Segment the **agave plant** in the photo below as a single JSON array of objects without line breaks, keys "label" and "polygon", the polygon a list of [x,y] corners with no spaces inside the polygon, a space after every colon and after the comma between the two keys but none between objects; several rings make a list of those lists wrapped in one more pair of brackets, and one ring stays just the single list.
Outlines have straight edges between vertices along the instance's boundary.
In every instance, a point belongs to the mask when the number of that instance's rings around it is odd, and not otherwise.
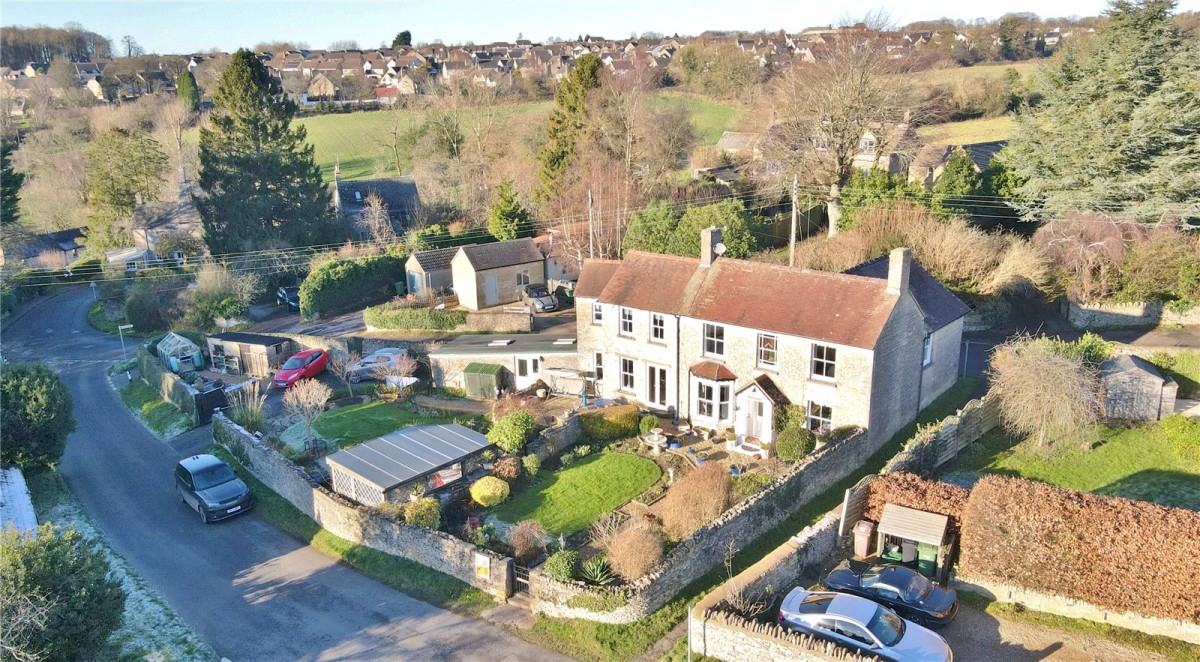
[{"label": "agave plant", "polygon": [[607,559],[604,555],[597,555],[584,562],[580,568],[579,574],[582,579],[590,583],[601,586],[606,586],[614,582],[616,578]]}]

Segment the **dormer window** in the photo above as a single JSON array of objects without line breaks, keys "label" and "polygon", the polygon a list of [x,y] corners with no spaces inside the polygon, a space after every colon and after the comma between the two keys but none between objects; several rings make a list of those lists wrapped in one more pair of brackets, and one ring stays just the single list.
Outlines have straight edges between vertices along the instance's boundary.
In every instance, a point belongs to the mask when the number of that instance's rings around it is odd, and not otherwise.
[{"label": "dormer window", "polygon": [[860,141],[859,149],[863,152],[872,152],[876,150],[877,142],[874,136],[870,135],[865,135]]}]

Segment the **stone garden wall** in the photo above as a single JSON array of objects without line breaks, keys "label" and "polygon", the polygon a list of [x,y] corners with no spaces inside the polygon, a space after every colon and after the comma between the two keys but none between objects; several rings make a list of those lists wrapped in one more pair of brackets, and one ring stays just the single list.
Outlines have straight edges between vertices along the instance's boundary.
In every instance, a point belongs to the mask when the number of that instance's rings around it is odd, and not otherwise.
[{"label": "stone garden wall", "polygon": [[1086,303],[1067,300],[1065,304],[1067,318],[1071,325],[1078,329],[1097,329],[1151,327],[1168,324],[1193,325],[1200,325],[1200,306],[1181,312],[1173,311],[1160,302],[1110,303],[1104,302]]},{"label": "stone garden wall", "polygon": [[221,414],[213,417],[213,438],[264,484],[307,515],[332,534],[355,543],[386,553],[406,558],[461,580],[504,601],[511,592],[513,560],[441,532],[405,525],[374,511],[348,501],[316,484],[301,468]]},{"label": "stone garden wall", "polygon": [[164,368],[157,355],[150,352],[142,346],[138,346],[136,358],[138,366],[139,376],[145,383],[160,394],[162,398],[175,406],[190,417],[193,426],[198,424],[197,411],[195,399],[196,391],[178,375]]}]

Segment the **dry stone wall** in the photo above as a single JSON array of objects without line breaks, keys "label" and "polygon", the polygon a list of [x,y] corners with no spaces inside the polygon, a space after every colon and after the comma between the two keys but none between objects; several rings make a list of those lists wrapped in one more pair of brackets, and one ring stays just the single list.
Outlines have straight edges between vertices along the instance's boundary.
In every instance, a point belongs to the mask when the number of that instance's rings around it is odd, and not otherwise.
[{"label": "dry stone wall", "polygon": [[1162,302],[1108,303],[1103,302],[1089,303],[1076,302],[1067,300],[1066,305],[1066,316],[1071,325],[1078,329],[1098,329],[1152,327],[1169,324],[1190,325],[1200,325],[1200,306],[1187,311],[1177,312],[1168,308]]}]

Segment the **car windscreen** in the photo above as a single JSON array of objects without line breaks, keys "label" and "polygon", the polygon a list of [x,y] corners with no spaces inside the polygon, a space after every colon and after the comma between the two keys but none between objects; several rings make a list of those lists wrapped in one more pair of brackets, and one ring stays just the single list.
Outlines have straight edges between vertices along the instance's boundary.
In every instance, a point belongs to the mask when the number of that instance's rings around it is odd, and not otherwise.
[{"label": "car windscreen", "polygon": [[304,362],[302,358],[292,357],[287,360],[281,367],[285,370],[298,369],[304,366]]},{"label": "car windscreen", "polygon": [[237,478],[234,473],[227,465],[221,464],[209,467],[193,474],[196,491],[205,490]]},{"label": "car windscreen", "polygon": [[889,610],[878,608],[867,626],[877,639],[886,646],[892,647],[902,638],[904,631],[904,621]]},{"label": "car windscreen", "polygon": [[532,295],[538,297],[542,297],[549,296],[549,293],[547,289],[543,287],[539,287],[531,289]]},{"label": "car windscreen", "polygon": [[913,578],[905,590],[904,600],[908,602],[913,602],[922,600],[930,593],[933,587],[932,582],[920,574],[914,574]]}]

